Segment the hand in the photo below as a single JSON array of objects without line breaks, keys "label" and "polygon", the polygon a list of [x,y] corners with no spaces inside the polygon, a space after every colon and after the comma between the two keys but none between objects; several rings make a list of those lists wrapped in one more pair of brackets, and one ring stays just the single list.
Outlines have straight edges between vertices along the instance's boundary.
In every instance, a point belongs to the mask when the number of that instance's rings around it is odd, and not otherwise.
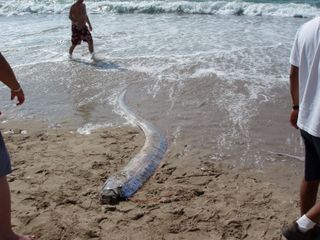
[{"label": "hand", "polygon": [[18,101],[16,105],[19,106],[17,105],[22,105],[24,103],[25,99],[24,93],[22,89],[18,90],[20,91],[14,92],[16,91],[11,91],[11,100],[15,100],[14,99],[16,96]]},{"label": "hand", "polygon": [[297,129],[298,129],[297,122],[298,118],[299,110],[296,110],[292,109],[290,116],[290,121],[291,125]]}]

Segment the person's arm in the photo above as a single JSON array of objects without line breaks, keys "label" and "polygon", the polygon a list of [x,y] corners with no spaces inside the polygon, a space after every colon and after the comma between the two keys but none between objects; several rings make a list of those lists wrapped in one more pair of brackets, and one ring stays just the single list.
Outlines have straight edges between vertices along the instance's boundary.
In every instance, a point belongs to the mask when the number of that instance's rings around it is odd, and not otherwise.
[{"label": "person's arm", "polygon": [[86,22],[88,23],[89,29],[91,31],[92,31],[92,27],[91,23],[87,14],[86,7],[87,6],[84,6],[84,10],[86,18]]},{"label": "person's arm", "polygon": [[73,22],[77,21],[75,19],[75,17],[74,19],[72,12],[73,14],[73,7],[71,7],[69,13],[69,19]]},{"label": "person's arm", "polygon": [[18,100],[17,106],[23,104],[24,100],[25,100],[24,93],[20,85],[17,80],[13,71],[11,67],[4,57],[3,57],[1,53],[0,54],[0,81],[2,82],[11,89],[11,100],[13,100],[16,96]]},{"label": "person's arm", "polygon": [[292,103],[292,108],[290,116],[290,122],[292,126],[298,129],[297,122],[299,111],[299,68],[293,65],[291,65],[290,74],[290,91]]}]

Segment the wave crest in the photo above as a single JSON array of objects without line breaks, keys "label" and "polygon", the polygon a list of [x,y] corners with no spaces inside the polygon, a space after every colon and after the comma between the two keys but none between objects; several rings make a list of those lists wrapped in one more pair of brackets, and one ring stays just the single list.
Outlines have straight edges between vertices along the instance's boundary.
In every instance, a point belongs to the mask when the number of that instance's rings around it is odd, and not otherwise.
[{"label": "wave crest", "polygon": [[[170,14],[201,14],[224,15],[237,15],[260,16],[298,17],[312,17],[320,15],[320,11],[317,7],[306,4],[285,3],[280,4],[270,3],[259,3],[236,1],[202,1],[198,2],[186,1],[159,1],[97,1],[87,2],[88,12],[95,13],[107,13],[107,12],[119,14],[137,14],[141,13],[148,14],[161,14],[165,13]],[[4,16],[32,14],[56,14],[67,13],[73,1],[69,0],[68,1],[48,0],[45,1],[33,0],[28,2],[16,1],[0,1],[0,15]]]}]

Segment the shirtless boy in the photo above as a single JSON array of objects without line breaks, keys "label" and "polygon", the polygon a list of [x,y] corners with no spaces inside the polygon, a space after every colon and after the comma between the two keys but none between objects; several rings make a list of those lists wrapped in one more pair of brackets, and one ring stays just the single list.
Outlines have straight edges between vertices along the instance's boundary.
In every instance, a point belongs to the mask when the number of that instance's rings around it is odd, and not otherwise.
[{"label": "shirtless boy", "polygon": [[69,14],[69,18],[72,22],[72,36],[71,40],[72,44],[69,50],[69,53],[71,57],[73,52],[73,51],[77,45],[81,44],[81,40],[87,42],[89,47],[89,51],[93,58],[94,47],[93,49],[93,40],[90,32],[92,31],[92,27],[86,11],[86,7],[84,3],[83,4],[84,0],[77,0],[76,3],[75,3],[71,6]]}]

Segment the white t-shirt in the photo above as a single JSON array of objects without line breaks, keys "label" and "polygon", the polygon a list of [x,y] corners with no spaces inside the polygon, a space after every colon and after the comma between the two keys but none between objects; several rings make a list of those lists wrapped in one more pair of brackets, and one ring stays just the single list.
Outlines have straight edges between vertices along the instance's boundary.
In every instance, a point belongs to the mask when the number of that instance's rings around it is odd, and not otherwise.
[{"label": "white t-shirt", "polygon": [[303,130],[316,137],[320,137],[320,17],[316,17],[300,27],[296,35],[290,57],[290,63],[299,68],[299,104],[298,127]]}]

